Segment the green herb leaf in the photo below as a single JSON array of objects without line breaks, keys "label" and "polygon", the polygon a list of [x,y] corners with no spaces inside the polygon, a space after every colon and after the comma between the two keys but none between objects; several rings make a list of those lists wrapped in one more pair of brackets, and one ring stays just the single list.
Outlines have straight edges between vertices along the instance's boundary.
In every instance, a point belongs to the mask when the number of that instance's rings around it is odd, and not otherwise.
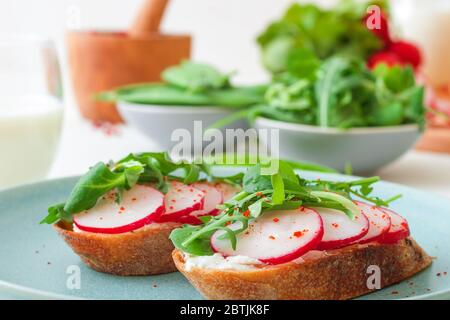
[{"label": "green herb leaf", "polygon": [[184,61],[179,65],[168,68],[161,74],[164,81],[172,85],[194,92],[204,91],[210,89],[219,89],[229,85],[229,76],[221,73],[215,68],[209,65]]}]

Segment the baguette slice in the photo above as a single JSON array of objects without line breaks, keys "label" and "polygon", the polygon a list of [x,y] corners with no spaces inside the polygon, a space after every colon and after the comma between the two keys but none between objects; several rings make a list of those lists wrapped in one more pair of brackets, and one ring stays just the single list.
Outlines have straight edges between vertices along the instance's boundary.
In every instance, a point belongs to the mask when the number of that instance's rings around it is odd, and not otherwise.
[{"label": "baguette slice", "polygon": [[367,287],[367,279],[372,273],[367,274],[367,268],[372,265],[379,266],[381,271],[381,288],[404,280],[431,265],[431,259],[417,243],[411,238],[407,238],[395,244],[386,245],[375,243],[363,245],[358,244],[343,248],[324,252],[315,257],[298,262],[293,262],[277,265],[266,265],[260,268],[242,271],[236,270],[213,269],[199,268],[194,267],[188,271],[184,267],[184,254],[177,249],[172,252],[176,267],[206,299],[233,300],[259,299],[266,300],[277,299],[286,300],[290,299],[301,300],[326,300],[349,299],[374,291]]},{"label": "baguette slice", "polygon": [[176,271],[171,254],[174,248],[173,244],[168,238],[172,230],[181,225],[176,223],[155,223],[147,225],[142,228],[130,232],[119,234],[106,234],[82,232],[74,232],[71,225],[60,222],[53,226],[59,234],[72,249],[75,253],[79,255],[83,262],[96,271],[124,276],[152,275],[172,272]]}]

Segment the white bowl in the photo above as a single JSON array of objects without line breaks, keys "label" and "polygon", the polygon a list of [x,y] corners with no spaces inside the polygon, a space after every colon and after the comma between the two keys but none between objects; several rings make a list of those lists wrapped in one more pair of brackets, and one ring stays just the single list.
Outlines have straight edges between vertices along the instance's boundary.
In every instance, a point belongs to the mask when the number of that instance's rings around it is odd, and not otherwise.
[{"label": "white bowl", "polygon": [[[279,156],[286,159],[307,161],[331,167],[342,172],[347,165],[351,165],[353,172],[359,174],[368,174],[395,160],[412,148],[420,136],[419,126],[415,124],[384,127],[353,128],[345,130],[333,128],[323,128],[315,126],[290,123],[260,117],[255,120],[255,128],[260,129],[279,129]],[[261,141],[265,138],[260,136]]]},{"label": "white bowl", "polygon": [[[129,125],[133,126],[159,146],[160,150],[169,151],[180,142],[171,140],[172,132],[178,129],[185,129],[191,135],[192,141],[192,151],[193,149],[194,139],[202,139],[202,133],[211,125],[217,121],[229,115],[236,110],[227,108],[210,106],[170,106],[160,105],[140,104],[125,102],[118,102],[118,109],[121,115]],[[223,128],[222,131],[228,128],[241,128],[245,130],[248,128],[246,121],[238,121]],[[202,126],[203,132],[198,132],[194,132],[194,121],[200,121]],[[204,141],[203,147],[209,143]]]}]

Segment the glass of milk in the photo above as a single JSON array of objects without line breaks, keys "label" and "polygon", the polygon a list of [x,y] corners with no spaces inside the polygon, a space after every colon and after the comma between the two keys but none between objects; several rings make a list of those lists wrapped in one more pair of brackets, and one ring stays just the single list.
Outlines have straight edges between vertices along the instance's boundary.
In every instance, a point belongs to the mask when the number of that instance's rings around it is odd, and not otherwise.
[{"label": "glass of milk", "polygon": [[446,91],[450,96],[450,0],[392,0],[390,1],[394,30],[398,35],[418,45],[421,49],[424,56],[424,60],[423,71],[426,78],[427,84],[437,91]]},{"label": "glass of milk", "polygon": [[45,178],[51,166],[58,147],[61,129],[63,111],[62,104],[62,84],[60,74],[60,68],[54,44],[48,40],[30,36],[0,36],[0,189],[31,182]]}]

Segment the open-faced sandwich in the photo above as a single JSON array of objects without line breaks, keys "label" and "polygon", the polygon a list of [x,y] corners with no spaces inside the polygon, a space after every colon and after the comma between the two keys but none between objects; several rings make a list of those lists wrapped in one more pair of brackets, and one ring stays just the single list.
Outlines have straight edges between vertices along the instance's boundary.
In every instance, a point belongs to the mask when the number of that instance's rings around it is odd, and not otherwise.
[{"label": "open-faced sandwich", "polygon": [[378,178],[368,178],[347,182],[336,182],[320,180],[306,180],[297,175],[286,163],[280,161],[278,170],[270,175],[263,175],[260,166],[251,167],[243,177],[241,192],[219,206],[219,214],[204,219],[201,225],[186,225],[173,231],[170,237],[177,249],[172,254],[177,267],[203,296],[209,299],[345,299],[356,297],[401,281],[417,273],[431,264],[431,259],[411,237],[407,221],[396,213],[386,208],[397,196],[384,200],[371,196],[372,185]]},{"label": "open-faced sandwich", "polygon": [[49,208],[49,214],[41,223],[54,224],[55,229],[87,265],[98,271],[119,275],[148,275],[172,272],[176,270],[171,254],[174,248],[169,236],[172,230],[185,224],[197,225],[202,223],[203,216],[212,216],[218,214],[217,206],[235,194],[239,189],[230,179],[213,177],[207,165],[200,165],[183,162],[177,163],[171,160],[166,153],[144,153],[130,155],[115,163],[99,163],[90,169],[88,173],[81,177],[65,203],[55,205]]}]

